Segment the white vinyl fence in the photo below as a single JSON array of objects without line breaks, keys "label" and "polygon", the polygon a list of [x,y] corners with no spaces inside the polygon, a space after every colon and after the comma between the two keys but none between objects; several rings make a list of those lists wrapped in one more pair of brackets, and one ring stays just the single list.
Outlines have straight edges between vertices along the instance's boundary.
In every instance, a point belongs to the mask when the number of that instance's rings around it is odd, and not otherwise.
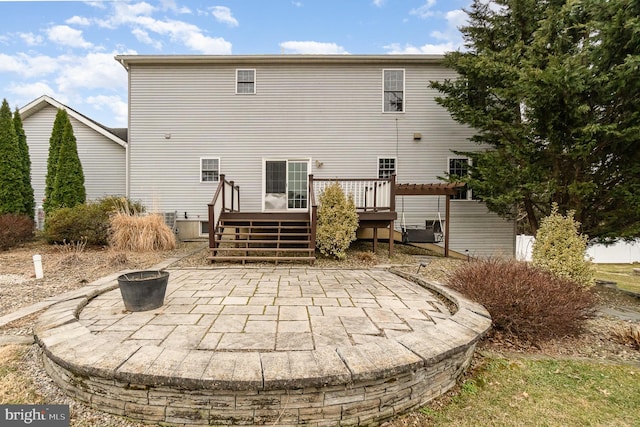
[{"label": "white vinyl fence", "polygon": [[[620,241],[612,245],[607,245],[597,244],[588,247],[587,252],[588,257],[592,259],[594,263],[636,263],[640,262],[640,238],[632,243]],[[516,239],[516,258],[519,260],[531,261],[531,256],[533,244],[535,240],[534,236],[518,235]]]}]

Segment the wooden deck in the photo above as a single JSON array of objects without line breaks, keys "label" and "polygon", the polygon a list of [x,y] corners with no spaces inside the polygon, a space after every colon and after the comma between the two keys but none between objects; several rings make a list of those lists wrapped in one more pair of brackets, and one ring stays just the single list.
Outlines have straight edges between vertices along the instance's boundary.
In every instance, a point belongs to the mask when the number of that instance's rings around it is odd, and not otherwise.
[{"label": "wooden deck", "polygon": [[[307,212],[243,212],[240,208],[240,188],[221,175],[219,184],[212,201],[209,205],[209,247],[212,253],[209,258],[212,262],[219,261],[247,262],[252,261],[302,261],[312,264],[315,260],[316,233],[318,197],[327,186],[337,183],[342,187],[344,192],[354,199],[359,218],[359,228],[373,229],[374,251],[377,251],[378,229],[394,230],[394,223],[397,219],[395,204],[395,195],[447,195],[447,213],[444,254],[448,257],[448,232],[449,198],[456,192],[459,185],[454,183],[432,184],[396,184],[395,175],[382,179],[319,179],[309,174],[308,207]],[[394,247],[394,239],[389,239],[389,257],[393,256]]]}]

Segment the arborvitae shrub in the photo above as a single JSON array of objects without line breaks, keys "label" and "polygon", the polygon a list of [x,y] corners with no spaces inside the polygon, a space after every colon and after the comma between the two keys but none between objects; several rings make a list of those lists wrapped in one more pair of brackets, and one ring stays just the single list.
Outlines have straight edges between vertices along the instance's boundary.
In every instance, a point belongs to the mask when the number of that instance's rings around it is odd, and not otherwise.
[{"label": "arborvitae shrub", "polygon": [[339,184],[335,183],[325,188],[319,197],[319,201],[316,234],[316,245],[322,254],[329,256],[333,256],[338,259],[344,259],[346,256],[346,251],[349,247],[352,241],[356,240],[356,231],[358,227],[358,216],[353,198],[345,196],[344,192]]},{"label": "arborvitae shrub", "polygon": [[34,221],[27,215],[5,214],[0,216],[0,250],[4,250],[9,249],[27,241],[33,237],[34,229]]},{"label": "arborvitae shrub", "polygon": [[528,263],[501,259],[483,259],[465,263],[450,274],[447,280],[450,287],[460,292],[469,298],[482,304],[491,314],[494,329],[514,341],[529,343],[538,343],[549,339],[581,332],[585,318],[590,315],[595,301],[592,289],[581,286],[573,281],[559,277]]},{"label": "arborvitae shrub", "polygon": [[145,208],[139,203],[134,203],[123,197],[110,196],[94,201],[78,205],[72,208],[60,208],[46,215],[45,224],[43,235],[49,243],[68,243],[86,241],[86,244],[93,246],[107,245],[109,238],[110,216],[124,208],[131,212],[142,212]]},{"label": "arborvitae shrub", "polygon": [[558,204],[553,204],[551,214],[543,219],[532,248],[532,261],[534,265],[550,272],[559,277],[574,281],[582,285],[594,285],[594,270],[591,262],[585,258],[588,237],[578,232],[580,224],[573,219],[574,211],[569,211],[565,217],[558,213]]},{"label": "arborvitae shrub", "polygon": [[63,207],[72,207],[86,202],[86,191],[84,185],[84,177],[82,165],[78,155],[76,139],[73,132],[73,128],[71,123],[67,120],[64,130],[58,156],[58,162],[53,190],[50,196],[50,208],[55,209]]}]

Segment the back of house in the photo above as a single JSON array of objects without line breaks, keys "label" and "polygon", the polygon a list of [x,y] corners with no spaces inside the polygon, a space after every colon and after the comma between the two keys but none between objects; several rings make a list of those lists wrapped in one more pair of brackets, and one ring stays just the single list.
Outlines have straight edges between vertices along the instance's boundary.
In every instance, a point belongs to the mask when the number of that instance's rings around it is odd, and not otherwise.
[{"label": "back of house", "polygon": [[[129,73],[128,196],[159,212],[177,212],[179,237],[186,239],[205,236],[209,231],[207,207],[217,189],[222,174],[240,187],[241,211],[266,212],[277,211],[300,212],[309,210],[308,178],[310,173],[316,178],[386,178],[395,173],[397,183],[435,183],[448,173],[464,173],[468,160],[452,152],[481,149],[469,140],[472,130],[458,124],[434,100],[439,94],[428,86],[430,81],[455,78],[454,73],[442,65],[442,57],[427,55],[268,55],[241,56],[116,56]],[[472,191],[464,189],[451,200],[450,243],[452,250],[474,256],[499,254],[513,256],[515,252],[514,224],[489,213],[485,205],[473,199]],[[445,196],[396,196],[397,228],[424,228],[425,223],[445,221]]]}]

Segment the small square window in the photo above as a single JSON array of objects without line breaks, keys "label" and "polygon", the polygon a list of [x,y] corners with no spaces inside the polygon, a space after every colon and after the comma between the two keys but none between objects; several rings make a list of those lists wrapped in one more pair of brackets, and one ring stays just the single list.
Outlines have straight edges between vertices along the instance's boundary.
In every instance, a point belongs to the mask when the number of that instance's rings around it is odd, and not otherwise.
[{"label": "small square window", "polygon": [[219,166],[219,158],[201,158],[200,162],[201,176],[201,182],[218,182],[219,180],[220,169]]},{"label": "small square window", "polygon": [[255,69],[237,69],[236,72],[236,94],[256,94],[255,85]]},{"label": "small square window", "polygon": [[383,179],[387,179],[391,177],[396,171],[396,158],[378,158],[378,178]]}]

